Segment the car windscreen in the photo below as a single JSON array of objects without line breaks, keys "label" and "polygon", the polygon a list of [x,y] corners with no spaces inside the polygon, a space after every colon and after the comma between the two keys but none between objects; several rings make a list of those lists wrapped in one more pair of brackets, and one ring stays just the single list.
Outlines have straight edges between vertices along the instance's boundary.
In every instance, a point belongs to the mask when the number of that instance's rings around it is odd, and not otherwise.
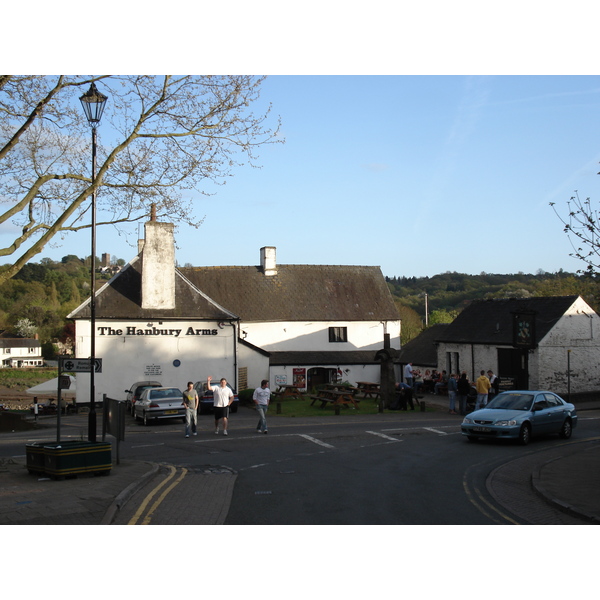
[{"label": "car windscreen", "polygon": [[513,393],[503,392],[487,404],[486,408],[493,409],[520,410],[530,410],[534,396],[531,394]]}]

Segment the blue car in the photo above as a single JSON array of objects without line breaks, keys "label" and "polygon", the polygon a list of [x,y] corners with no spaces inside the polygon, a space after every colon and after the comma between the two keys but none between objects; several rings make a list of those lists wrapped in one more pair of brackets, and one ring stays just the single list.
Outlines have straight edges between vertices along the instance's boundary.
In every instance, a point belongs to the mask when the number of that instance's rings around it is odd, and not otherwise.
[{"label": "blue car", "polygon": [[558,434],[561,438],[568,439],[577,423],[576,407],[552,392],[544,391],[515,390],[500,393],[483,408],[467,415],[461,425],[461,431],[471,442],[483,438],[506,439],[516,439],[523,445],[528,444],[532,436],[548,434]]}]

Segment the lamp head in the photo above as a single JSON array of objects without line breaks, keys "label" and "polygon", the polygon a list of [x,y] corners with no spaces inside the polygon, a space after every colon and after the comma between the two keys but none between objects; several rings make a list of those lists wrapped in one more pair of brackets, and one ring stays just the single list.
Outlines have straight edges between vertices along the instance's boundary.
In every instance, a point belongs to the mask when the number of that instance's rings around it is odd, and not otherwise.
[{"label": "lamp head", "polygon": [[80,98],[81,103],[87,119],[90,125],[94,128],[98,126],[102,117],[103,113],[108,97],[98,91],[93,81],[88,91],[83,95]]}]

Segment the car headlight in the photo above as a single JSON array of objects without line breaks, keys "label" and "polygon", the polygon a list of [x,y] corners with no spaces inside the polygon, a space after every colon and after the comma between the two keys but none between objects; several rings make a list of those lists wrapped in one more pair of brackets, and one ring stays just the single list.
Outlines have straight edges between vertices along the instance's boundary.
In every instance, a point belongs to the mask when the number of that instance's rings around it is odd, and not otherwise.
[{"label": "car headlight", "polygon": [[496,422],[495,424],[498,426],[514,426],[517,424],[516,420],[512,419],[513,420],[501,420]]},{"label": "car headlight", "polygon": [[463,420],[463,424],[472,424],[473,422],[473,420],[467,417],[466,416]]}]

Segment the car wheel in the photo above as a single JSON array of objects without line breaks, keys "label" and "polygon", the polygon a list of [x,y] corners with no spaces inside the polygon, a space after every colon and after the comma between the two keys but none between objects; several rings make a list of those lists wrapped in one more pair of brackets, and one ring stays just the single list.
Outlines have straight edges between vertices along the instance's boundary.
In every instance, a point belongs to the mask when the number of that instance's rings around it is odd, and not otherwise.
[{"label": "car wheel", "polygon": [[570,419],[566,419],[563,423],[559,433],[560,437],[564,439],[568,439],[571,437],[572,431],[572,424]]},{"label": "car wheel", "polygon": [[526,423],[522,425],[522,426],[519,433],[519,443],[522,445],[527,445],[529,442],[531,438],[531,428],[529,424]]},{"label": "car wheel", "polygon": [[150,423],[148,418],[145,412],[144,411],[143,418],[143,422],[144,426],[149,426]]}]

